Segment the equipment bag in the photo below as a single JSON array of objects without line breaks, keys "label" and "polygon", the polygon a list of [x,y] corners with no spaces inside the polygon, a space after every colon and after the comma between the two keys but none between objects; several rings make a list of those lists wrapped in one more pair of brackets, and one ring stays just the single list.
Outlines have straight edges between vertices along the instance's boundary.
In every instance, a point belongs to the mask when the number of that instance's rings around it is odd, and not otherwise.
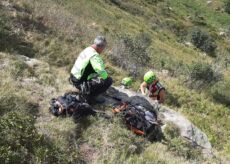
[{"label": "equipment bag", "polygon": [[147,110],[147,109],[140,105],[132,105],[128,103],[121,103],[121,104],[114,106],[112,112],[117,115],[119,113],[124,120],[129,129],[135,133],[135,134],[144,136],[152,140],[158,139],[159,135],[161,131],[160,126],[157,121],[157,115],[155,112]]},{"label": "equipment bag", "polygon": [[95,115],[96,112],[92,109],[92,107],[88,104],[86,100],[82,95],[78,93],[73,92],[71,93],[67,93],[63,96],[59,96],[58,98],[52,98],[50,102],[50,112],[55,116],[71,116],[73,115],[78,117],[90,115]]}]

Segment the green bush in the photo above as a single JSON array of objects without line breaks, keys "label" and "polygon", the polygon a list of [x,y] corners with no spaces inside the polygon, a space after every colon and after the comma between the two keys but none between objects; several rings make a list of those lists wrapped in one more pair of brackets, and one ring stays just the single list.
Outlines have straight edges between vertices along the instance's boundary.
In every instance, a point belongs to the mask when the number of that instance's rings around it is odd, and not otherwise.
[{"label": "green bush", "polygon": [[197,84],[197,88],[202,87],[208,86],[213,84],[220,80],[222,80],[221,79],[223,75],[219,72],[213,69],[212,65],[211,65],[207,63],[197,62],[198,63],[193,63],[189,68],[189,83],[194,86],[195,88]]},{"label": "green bush", "polygon": [[[22,112],[16,111],[18,112],[9,112],[4,115],[0,120],[0,163],[41,163],[45,162],[50,163],[60,163],[67,162],[71,160],[70,156],[71,155],[57,147],[47,138],[43,135],[39,134],[34,126],[35,120],[32,115],[27,114],[29,113]],[[75,155],[75,161],[77,158]]]},{"label": "green bush", "polygon": [[224,7],[225,11],[229,14],[230,14],[230,0],[225,0]]},{"label": "green bush", "polygon": [[223,81],[221,82],[220,82],[216,84],[215,84],[211,90],[212,95],[215,100],[228,106],[230,106],[230,93],[229,95],[230,91],[230,81]]},{"label": "green bush", "polygon": [[24,114],[17,112],[10,112],[0,119],[0,132],[1,158],[0,156],[1,161],[9,162],[10,163],[19,162],[19,161],[23,163],[27,161],[27,159],[31,159],[31,155],[30,155],[33,151],[33,146],[37,140],[39,140],[40,136],[36,134],[34,124],[34,120],[32,119],[24,113]]},{"label": "green bush", "polygon": [[110,57],[113,63],[125,69],[129,72],[131,76],[137,77],[139,75],[144,72],[143,71],[144,67],[148,65],[150,61],[150,56],[148,51],[148,47],[149,47],[151,43],[151,39],[147,33],[142,33],[134,37],[132,37],[128,35],[120,35],[117,43],[113,49],[112,53]]},{"label": "green bush", "polygon": [[196,63],[192,65],[191,66],[190,70],[191,70],[190,76],[192,80],[200,80],[208,82],[211,82],[214,78],[214,72],[211,65],[204,63]]},{"label": "green bush", "polygon": [[215,50],[217,46],[216,45],[213,39],[205,32],[200,30],[200,29],[197,28],[192,31],[192,35],[191,40],[194,45],[201,50],[214,57],[215,55]]}]

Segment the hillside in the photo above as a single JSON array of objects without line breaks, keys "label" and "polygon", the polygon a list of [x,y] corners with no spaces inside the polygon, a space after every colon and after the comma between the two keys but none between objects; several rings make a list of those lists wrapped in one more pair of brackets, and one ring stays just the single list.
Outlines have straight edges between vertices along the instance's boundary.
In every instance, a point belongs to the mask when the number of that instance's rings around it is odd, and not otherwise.
[{"label": "hillside", "polygon": [[[204,1],[198,0],[126,0],[38,0],[0,0],[0,7],[0,103],[0,163],[230,163],[230,32],[229,0]],[[71,118],[55,118],[48,111],[50,98],[62,95],[68,90],[74,89],[68,82],[70,69],[81,50],[91,44],[96,35],[105,35],[108,41],[108,47],[102,55],[105,61],[109,75],[114,79],[114,85],[119,85],[122,78],[126,76],[133,76],[134,82],[131,89],[136,92],[146,70],[154,69],[167,90],[166,106],[182,114],[206,134],[213,148],[214,158],[203,158],[198,149],[194,149],[179,137],[169,138],[169,142],[150,142],[141,137],[134,135],[118,118],[111,122],[98,117],[90,117],[76,122]],[[112,108],[98,105],[97,109],[109,112]]]}]

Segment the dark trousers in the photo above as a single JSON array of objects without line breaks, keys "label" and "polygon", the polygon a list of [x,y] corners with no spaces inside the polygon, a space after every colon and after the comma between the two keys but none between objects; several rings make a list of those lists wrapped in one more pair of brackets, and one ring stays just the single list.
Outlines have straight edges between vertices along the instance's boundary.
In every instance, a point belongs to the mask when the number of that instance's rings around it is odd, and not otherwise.
[{"label": "dark trousers", "polygon": [[81,93],[90,96],[96,96],[102,93],[103,93],[112,85],[113,81],[111,77],[109,77],[106,79],[105,80],[99,77],[97,77],[87,81],[83,81],[76,79],[71,73],[70,77],[70,81],[75,87],[81,91]]}]

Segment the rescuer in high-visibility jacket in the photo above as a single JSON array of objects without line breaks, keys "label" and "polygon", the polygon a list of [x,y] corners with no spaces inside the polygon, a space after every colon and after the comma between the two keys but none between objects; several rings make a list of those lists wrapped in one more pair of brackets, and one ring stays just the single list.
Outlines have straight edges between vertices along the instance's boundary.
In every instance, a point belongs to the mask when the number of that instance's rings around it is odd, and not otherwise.
[{"label": "rescuer in high-visibility jacket", "polygon": [[105,37],[101,36],[97,36],[94,41],[93,45],[90,46],[86,48],[81,52],[76,60],[74,65],[71,70],[70,78],[70,82],[78,89],[79,89],[82,94],[86,95],[91,98],[93,98],[100,94],[104,92],[112,85],[113,81],[111,77],[109,77],[107,71],[105,70],[105,66],[103,61],[100,55],[103,51],[105,48],[107,43]]}]

